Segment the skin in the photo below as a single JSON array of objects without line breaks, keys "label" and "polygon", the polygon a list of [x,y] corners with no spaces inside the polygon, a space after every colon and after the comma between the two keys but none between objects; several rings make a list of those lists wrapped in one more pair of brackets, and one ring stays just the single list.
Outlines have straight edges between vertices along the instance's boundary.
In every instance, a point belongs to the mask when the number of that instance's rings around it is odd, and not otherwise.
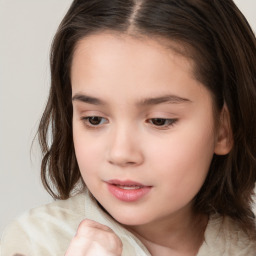
[{"label": "skin", "polygon": [[[193,62],[169,48],[162,42],[146,38],[137,38],[126,35],[118,35],[114,33],[103,32],[89,36],[78,42],[72,61],[71,76],[73,104],[73,136],[76,155],[80,170],[87,187],[95,197],[111,216],[137,236],[145,245],[152,255],[195,255],[203,242],[203,232],[207,224],[207,216],[197,216],[192,209],[192,202],[205,180],[214,153],[219,154],[225,154],[229,152],[230,146],[227,142],[227,122],[219,123],[214,119],[211,93],[193,75]],[[151,187],[150,192],[135,202],[128,202],[120,201],[109,192],[106,181],[111,179],[126,180],[132,180]],[[88,236],[77,248],[71,242],[70,249],[75,248],[74,253],[88,247]],[[171,101],[161,102],[146,99],[166,97],[172,95]],[[117,242],[115,255],[119,255],[120,247]],[[97,122],[92,124],[92,116],[100,117],[93,120]],[[96,233],[105,231],[98,229]],[[195,224],[199,218],[201,222]],[[159,118],[157,123],[154,118]]]},{"label": "skin", "polygon": [[122,242],[109,227],[88,219],[81,222],[78,228],[77,232],[75,236],[72,240],[70,245],[65,255],[66,256],[121,256],[122,250]]}]

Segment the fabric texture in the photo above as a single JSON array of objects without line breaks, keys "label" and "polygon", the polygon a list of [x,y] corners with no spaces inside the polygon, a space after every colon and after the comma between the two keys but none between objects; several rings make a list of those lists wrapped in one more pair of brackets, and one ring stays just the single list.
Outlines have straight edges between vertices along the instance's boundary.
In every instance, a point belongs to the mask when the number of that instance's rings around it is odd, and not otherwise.
[{"label": "fabric texture", "polygon": [[[123,244],[123,251],[122,256],[149,256],[151,255],[142,243],[132,234],[115,221],[99,207],[96,201],[86,191],[66,200],[56,201],[50,204],[35,208],[25,213],[9,225],[6,229],[1,240],[1,256],[13,256],[17,255],[32,256],[64,256],[72,238],[75,236],[78,225],[85,218],[91,219],[110,227],[120,238]],[[205,240],[196,256],[256,256],[256,243],[250,242],[245,235],[235,224],[230,218],[221,218],[218,214],[210,217],[205,233]]]}]

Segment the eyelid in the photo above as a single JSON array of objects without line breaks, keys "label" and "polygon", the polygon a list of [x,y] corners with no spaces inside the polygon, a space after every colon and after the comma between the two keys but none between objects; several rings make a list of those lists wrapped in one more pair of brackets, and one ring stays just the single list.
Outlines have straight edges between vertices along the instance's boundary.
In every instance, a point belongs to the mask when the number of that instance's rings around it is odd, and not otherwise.
[{"label": "eyelid", "polygon": [[[101,116],[97,115],[86,115],[88,116],[83,116],[80,118],[83,122],[87,128],[92,129],[97,129],[101,128],[104,124],[108,123],[108,120],[105,118]],[[91,118],[95,117],[93,118],[97,117],[95,118],[101,118],[101,120],[105,120],[106,121],[102,124],[99,124],[95,125],[91,124],[89,120]]]},{"label": "eyelid", "polygon": [[[103,128],[103,126],[109,123],[109,120],[101,115],[94,112],[95,113],[89,113],[80,117],[80,118],[86,127],[86,128],[91,129],[98,129]],[[171,118],[161,117],[161,115],[154,115],[153,117],[149,118],[146,119],[146,123],[147,123],[157,129],[162,130],[166,130],[170,128],[176,124],[178,120],[178,118]],[[90,118],[99,118],[101,119],[99,123],[98,125],[96,120],[96,124],[94,124],[90,123]],[[160,124],[158,125],[153,122],[156,121],[160,121]],[[161,121],[163,121],[163,125],[161,125]],[[103,120],[103,124],[102,122]]]},{"label": "eyelid", "polygon": [[[155,117],[153,118],[148,118],[146,121],[156,128],[159,129],[163,129],[161,130],[167,129],[173,126],[177,123],[178,119],[176,118],[167,118]],[[167,122],[167,124],[161,125],[157,125],[151,122],[153,120],[158,120],[156,119],[161,120],[165,120],[163,121]]]}]

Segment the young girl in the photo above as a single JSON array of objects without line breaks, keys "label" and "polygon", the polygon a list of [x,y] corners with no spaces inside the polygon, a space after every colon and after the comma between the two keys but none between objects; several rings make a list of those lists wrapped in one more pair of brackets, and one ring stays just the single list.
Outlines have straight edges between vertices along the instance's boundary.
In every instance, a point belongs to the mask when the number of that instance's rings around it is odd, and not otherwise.
[{"label": "young girl", "polygon": [[189,256],[231,256],[256,256],[256,230],[252,204],[253,191],[256,180],[256,50],[255,37],[244,17],[231,0],[75,0],[61,23],[53,42],[51,56],[51,88],[48,102],[39,127],[39,138],[44,156],[42,162],[41,176],[46,189],[57,200],[51,204],[30,210],[8,227],[1,242],[3,256],[23,255],[110,256],[152,255],[157,256],[176,255]]}]

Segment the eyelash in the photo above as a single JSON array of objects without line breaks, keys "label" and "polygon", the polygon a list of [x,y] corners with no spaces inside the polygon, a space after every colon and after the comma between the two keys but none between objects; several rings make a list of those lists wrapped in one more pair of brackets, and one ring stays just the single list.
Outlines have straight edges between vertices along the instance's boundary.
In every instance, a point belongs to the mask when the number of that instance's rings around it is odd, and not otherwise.
[{"label": "eyelash", "polygon": [[[178,119],[159,118],[158,118],[152,118],[147,120],[147,123],[149,123],[156,127],[158,128],[156,129],[167,129],[170,127],[175,125],[178,120]],[[81,119],[85,124],[87,128],[92,129],[96,129],[100,128],[102,124],[101,125],[102,120],[106,120],[105,118],[98,116],[88,116],[86,117],[82,117]],[[93,118],[101,119],[97,121],[99,121],[99,124],[92,124],[91,122]],[[154,124],[154,122],[160,122],[160,125]],[[164,122],[164,124],[161,124],[161,122]]]},{"label": "eyelash", "polygon": [[[175,124],[178,120],[179,119],[174,119],[158,118],[150,118],[152,119],[148,119],[147,122],[152,124],[157,127],[159,128],[157,129],[168,129],[170,127],[175,125]],[[160,123],[163,122],[165,123],[162,125],[161,124],[159,125],[154,124],[154,122],[158,121],[156,122],[160,121]]]},{"label": "eyelash", "polygon": [[100,125],[102,124],[96,124],[96,125],[91,123],[90,120],[94,119],[92,118],[96,118],[100,119],[100,122],[105,119],[106,120],[105,118],[98,116],[88,116],[86,117],[82,117],[81,119],[85,124],[87,128],[91,129],[95,129],[100,128]]}]

